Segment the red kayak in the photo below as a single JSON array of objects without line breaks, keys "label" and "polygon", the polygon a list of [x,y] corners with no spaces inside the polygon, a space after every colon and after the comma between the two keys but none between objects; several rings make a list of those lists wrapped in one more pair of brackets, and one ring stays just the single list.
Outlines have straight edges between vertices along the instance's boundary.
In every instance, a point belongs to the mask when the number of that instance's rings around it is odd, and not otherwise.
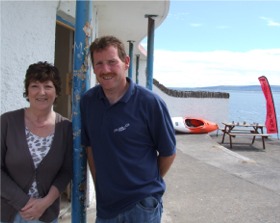
[{"label": "red kayak", "polygon": [[185,117],[172,117],[172,120],[174,128],[176,131],[184,133],[190,133],[194,134],[207,133],[214,131],[218,129],[218,125],[215,123],[201,118]]}]

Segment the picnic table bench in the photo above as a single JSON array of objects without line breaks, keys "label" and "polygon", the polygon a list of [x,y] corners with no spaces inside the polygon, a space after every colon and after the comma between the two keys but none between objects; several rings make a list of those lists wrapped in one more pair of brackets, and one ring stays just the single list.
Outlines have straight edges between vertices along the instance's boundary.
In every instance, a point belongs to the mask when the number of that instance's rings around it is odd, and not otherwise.
[{"label": "picnic table bench", "polygon": [[225,122],[221,123],[225,126],[223,130],[221,131],[223,132],[222,143],[224,143],[225,135],[228,135],[229,137],[230,144],[230,148],[232,148],[232,143],[233,145],[232,138],[234,138],[237,136],[253,136],[252,143],[251,143],[252,145],[255,141],[255,138],[259,136],[260,137],[262,138],[263,149],[265,149],[265,139],[268,138],[269,135],[268,134],[264,134],[263,131],[264,125],[261,125],[256,123],[250,124],[245,123],[247,122],[240,123],[236,122],[238,123],[233,122],[231,123],[223,123]]}]

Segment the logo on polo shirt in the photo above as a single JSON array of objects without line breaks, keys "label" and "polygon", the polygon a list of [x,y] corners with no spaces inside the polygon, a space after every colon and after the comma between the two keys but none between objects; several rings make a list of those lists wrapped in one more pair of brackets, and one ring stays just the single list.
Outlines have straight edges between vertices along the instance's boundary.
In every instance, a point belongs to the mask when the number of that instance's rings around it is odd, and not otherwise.
[{"label": "logo on polo shirt", "polygon": [[114,133],[117,132],[121,132],[126,130],[130,125],[128,122],[126,125],[125,123],[125,125],[118,128],[114,129]]}]

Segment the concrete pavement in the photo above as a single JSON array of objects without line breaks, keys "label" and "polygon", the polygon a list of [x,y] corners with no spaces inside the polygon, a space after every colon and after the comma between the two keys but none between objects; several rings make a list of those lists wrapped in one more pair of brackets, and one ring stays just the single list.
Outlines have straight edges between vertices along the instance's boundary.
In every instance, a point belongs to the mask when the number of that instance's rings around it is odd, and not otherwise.
[{"label": "concrete pavement", "polygon": [[[261,141],[257,139],[253,146],[250,145],[250,139],[236,138],[233,145],[233,149],[229,150],[227,143],[220,146],[221,137],[213,135],[211,137],[207,134],[193,135],[180,134],[176,135],[177,141],[177,156],[173,165],[170,171],[165,178],[167,186],[167,190],[163,198],[164,204],[164,209],[162,223],[238,223],[280,223],[280,141],[276,139],[266,141],[266,150],[262,149]],[[95,218],[95,211],[94,204],[87,210],[87,222],[93,223]],[[62,223],[71,222],[70,212],[67,212],[60,221]]]},{"label": "concrete pavement", "polygon": [[[255,142],[254,147],[250,146],[250,140],[245,144],[240,146],[234,145],[238,150],[229,150],[218,144],[219,138],[215,137],[211,138],[207,135],[177,135],[178,155],[173,167],[166,178],[167,186],[167,191],[164,197],[165,207],[163,222],[166,223],[172,222],[187,223],[246,223],[280,223],[280,143],[276,144],[267,142],[267,147],[266,151],[261,150],[262,146],[260,141]],[[241,141],[241,138],[236,140]]]}]

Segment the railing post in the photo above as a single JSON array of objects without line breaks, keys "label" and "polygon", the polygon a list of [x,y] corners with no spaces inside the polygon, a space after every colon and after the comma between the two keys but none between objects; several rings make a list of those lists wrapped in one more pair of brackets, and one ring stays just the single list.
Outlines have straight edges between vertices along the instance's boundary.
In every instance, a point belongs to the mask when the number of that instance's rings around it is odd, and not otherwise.
[{"label": "railing post", "polygon": [[72,223],[86,223],[86,195],[87,181],[86,177],[87,173],[86,156],[85,149],[81,145],[81,127],[80,104],[80,99],[83,93],[89,88],[90,78],[90,71],[88,62],[89,60],[89,45],[91,41],[92,32],[91,23],[92,19],[91,12],[93,10],[92,1],[76,0],[76,21],[75,26],[74,49],[74,60],[72,94],[72,113],[73,135],[73,170],[72,193]]},{"label": "railing post", "polygon": [[133,73],[132,75],[133,69],[133,46],[134,48],[133,42],[135,42],[131,40],[127,41],[129,42],[129,53],[130,61],[128,73],[128,76],[131,80],[133,75]]},{"label": "railing post", "polygon": [[137,54],[136,57],[136,84],[140,83],[139,82],[139,66],[140,58],[140,54]]},{"label": "railing post", "polygon": [[153,17],[157,17],[157,15],[145,15],[146,18],[148,18],[148,28],[147,47],[147,78],[146,87],[151,90],[152,90],[153,86],[153,70],[154,52],[154,32],[155,26]]}]

